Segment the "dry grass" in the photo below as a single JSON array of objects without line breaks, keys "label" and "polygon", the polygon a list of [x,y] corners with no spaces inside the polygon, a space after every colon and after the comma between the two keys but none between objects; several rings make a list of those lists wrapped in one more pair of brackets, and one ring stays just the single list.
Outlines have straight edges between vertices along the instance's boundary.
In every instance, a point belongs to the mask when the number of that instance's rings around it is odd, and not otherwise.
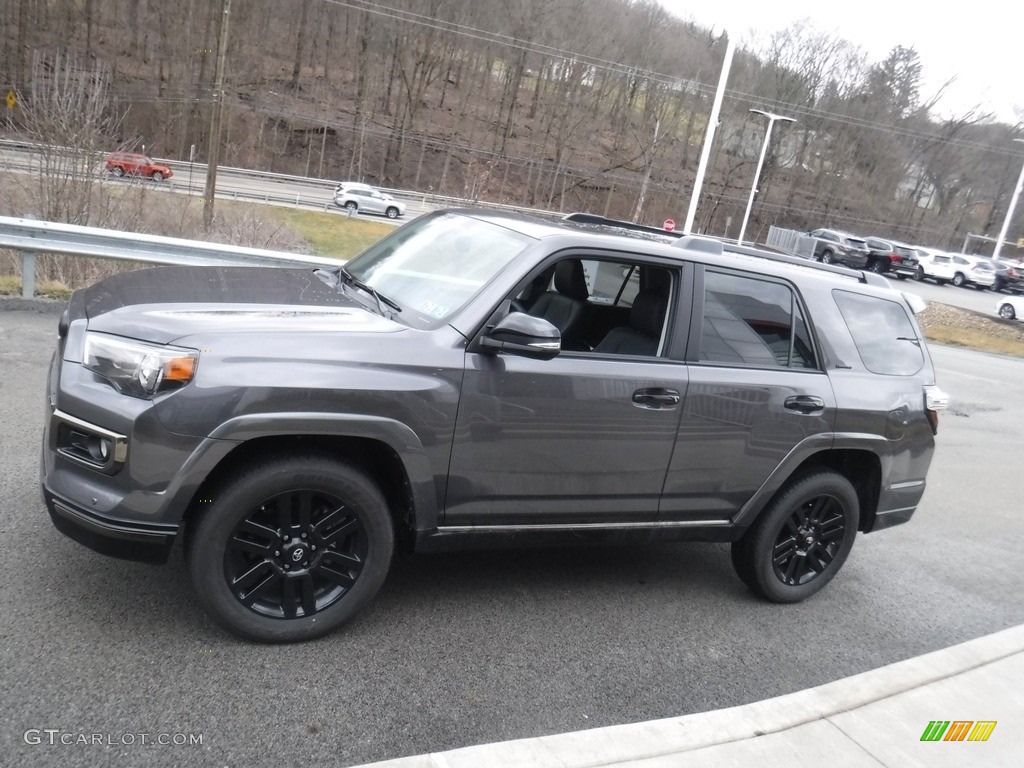
[{"label": "dry grass", "polygon": [[1017,321],[1005,321],[998,318],[942,304],[932,303],[918,318],[927,339],[936,343],[947,344],[1007,355],[1024,357],[1024,323]]}]

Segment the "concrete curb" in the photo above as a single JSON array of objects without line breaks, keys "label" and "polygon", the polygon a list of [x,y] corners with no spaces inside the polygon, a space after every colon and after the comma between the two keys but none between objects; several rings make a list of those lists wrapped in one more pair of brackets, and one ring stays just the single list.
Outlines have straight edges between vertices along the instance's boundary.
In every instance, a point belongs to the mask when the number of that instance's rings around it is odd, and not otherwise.
[{"label": "concrete curb", "polygon": [[0,311],[23,311],[59,315],[67,304],[66,300],[39,298],[24,298],[20,297],[0,296]]},{"label": "concrete curb", "polygon": [[503,768],[591,768],[664,757],[777,733],[819,721],[955,676],[1024,652],[1024,624],[955,646],[796,693],[736,707],[680,717],[535,738],[473,746],[440,753],[414,756],[359,766],[363,768],[473,768],[499,765]]}]

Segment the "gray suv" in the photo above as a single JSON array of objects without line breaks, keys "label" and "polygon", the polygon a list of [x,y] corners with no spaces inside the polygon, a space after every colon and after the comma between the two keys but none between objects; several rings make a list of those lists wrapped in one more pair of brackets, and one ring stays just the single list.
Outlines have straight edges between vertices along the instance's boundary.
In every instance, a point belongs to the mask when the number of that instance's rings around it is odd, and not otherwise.
[{"label": "gray suv", "polygon": [[50,375],[41,474],[43,497],[57,529],[103,554],[162,563],[180,534],[191,582],[201,606],[226,629],[255,641],[288,642],[322,636],[355,615],[382,586],[396,545],[416,550],[616,539],[731,542],[734,570],[751,590],[770,601],[794,603],[817,592],[840,571],[857,534],[909,521],[923,494],[944,396],[937,388],[929,355],[908,300],[876,275],[578,214],[556,221],[468,210],[447,210],[413,220],[338,269],[157,267],[121,274],[74,293],[62,317]]}]

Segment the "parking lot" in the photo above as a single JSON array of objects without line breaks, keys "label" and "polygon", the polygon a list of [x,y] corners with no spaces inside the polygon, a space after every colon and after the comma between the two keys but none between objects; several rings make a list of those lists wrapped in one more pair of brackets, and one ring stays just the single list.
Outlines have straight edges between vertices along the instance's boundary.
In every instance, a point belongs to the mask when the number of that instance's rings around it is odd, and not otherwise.
[{"label": "parking lot", "polygon": [[[1024,537],[1015,475],[1024,423],[1024,361],[949,348],[932,348],[940,384],[954,399],[940,426],[939,443],[924,501],[910,525],[859,538],[841,575],[822,594],[802,604],[782,606],[758,602],[734,576],[726,545],[685,544],[400,556],[372,609],[342,631],[317,642],[294,646],[257,646],[238,641],[209,622],[195,606],[179,555],[160,568],[95,556],[53,530],[39,497],[37,461],[44,407],[45,369],[53,344],[56,313],[0,311],[0,415],[3,423],[0,526],[7,577],[0,588],[0,754],[17,766],[248,766],[273,754],[287,764],[347,765],[486,742],[672,716],[740,704],[812,686],[1024,623],[1024,578],[1018,566]],[[56,744],[25,733],[56,731]],[[945,286],[937,292],[969,295],[974,292]],[[975,292],[993,304],[995,294]]]}]

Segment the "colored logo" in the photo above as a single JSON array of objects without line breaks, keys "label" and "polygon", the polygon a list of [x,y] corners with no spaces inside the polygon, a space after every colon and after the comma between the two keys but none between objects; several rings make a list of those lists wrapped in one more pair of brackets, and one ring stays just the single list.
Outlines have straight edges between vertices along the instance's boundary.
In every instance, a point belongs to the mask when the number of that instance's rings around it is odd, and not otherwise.
[{"label": "colored logo", "polygon": [[997,721],[930,721],[920,739],[922,741],[987,741],[997,725]]}]

